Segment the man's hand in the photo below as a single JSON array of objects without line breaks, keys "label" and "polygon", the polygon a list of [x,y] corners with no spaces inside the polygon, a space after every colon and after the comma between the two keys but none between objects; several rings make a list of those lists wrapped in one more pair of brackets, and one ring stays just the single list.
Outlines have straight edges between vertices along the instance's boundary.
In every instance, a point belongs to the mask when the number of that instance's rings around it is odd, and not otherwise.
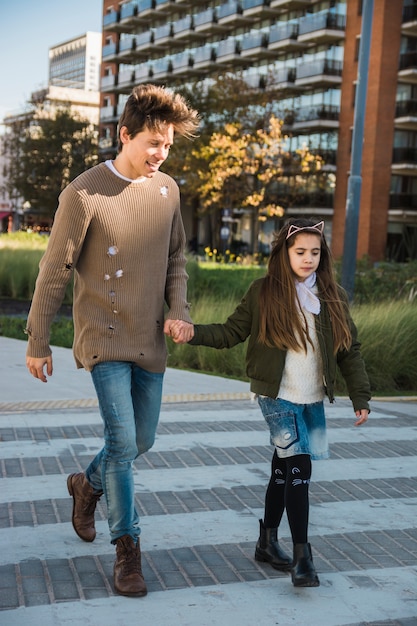
[{"label": "man's hand", "polygon": [[359,426],[363,424],[367,421],[369,412],[367,409],[362,409],[355,412],[355,414],[357,419],[355,423],[355,426]]},{"label": "man's hand", "polygon": [[52,356],[38,358],[30,357],[26,357],[26,364],[27,368],[32,375],[34,377],[45,383],[47,382],[47,379],[44,370],[45,365],[46,367],[46,373],[49,377],[52,376],[53,371]]},{"label": "man's hand", "polygon": [[164,330],[165,334],[171,336],[174,342],[179,344],[186,343],[192,339],[194,335],[194,325],[190,323],[186,322],[182,320],[171,320],[169,319],[165,321]]}]

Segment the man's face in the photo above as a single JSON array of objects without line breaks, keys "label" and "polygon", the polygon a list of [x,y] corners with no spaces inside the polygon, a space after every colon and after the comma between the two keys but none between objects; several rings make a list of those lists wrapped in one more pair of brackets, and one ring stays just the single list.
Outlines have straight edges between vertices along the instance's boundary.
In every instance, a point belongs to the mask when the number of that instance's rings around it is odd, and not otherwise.
[{"label": "man's face", "polygon": [[171,145],[172,146],[174,138],[174,129],[172,124],[167,124],[163,130],[159,131],[154,131],[146,129],[138,133],[134,138],[130,138],[126,126],[122,127],[120,131],[120,138],[123,145],[122,150],[118,156],[115,163],[116,167],[121,174],[133,180],[140,177],[153,177],[168,156]]}]

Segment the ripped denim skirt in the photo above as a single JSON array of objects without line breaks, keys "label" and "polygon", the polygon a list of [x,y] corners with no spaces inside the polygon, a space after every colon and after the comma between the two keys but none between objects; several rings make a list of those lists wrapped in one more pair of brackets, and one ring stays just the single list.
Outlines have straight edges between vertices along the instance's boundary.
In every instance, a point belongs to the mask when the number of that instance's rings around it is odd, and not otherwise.
[{"label": "ripped denim skirt", "polygon": [[319,460],[329,458],[329,453],[324,406],[322,401],[310,404],[295,404],[285,400],[272,398],[258,395],[257,400],[265,420],[270,430],[270,443],[274,445],[279,458],[284,458],[307,453],[313,460]]}]

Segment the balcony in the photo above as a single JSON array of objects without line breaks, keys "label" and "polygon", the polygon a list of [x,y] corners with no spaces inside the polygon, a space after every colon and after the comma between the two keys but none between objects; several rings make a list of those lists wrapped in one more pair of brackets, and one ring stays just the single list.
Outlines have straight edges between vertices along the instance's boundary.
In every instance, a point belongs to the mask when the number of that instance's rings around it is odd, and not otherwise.
[{"label": "balcony", "polygon": [[133,0],[133,2],[127,4],[137,4],[137,9],[133,11],[133,16],[124,21],[133,27],[134,30],[137,26],[143,26],[141,27],[149,26],[153,18],[154,14],[154,0]]},{"label": "balcony", "polygon": [[417,36],[417,5],[413,5],[409,6],[404,6],[403,9],[402,24],[401,31],[402,29],[402,34],[407,35]]},{"label": "balcony", "polygon": [[144,63],[135,68],[135,82],[136,84],[140,84],[148,81],[150,77],[150,66],[148,63]]},{"label": "balcony", "polygon": [[117,85],[118,91],[124,92],[129,91],[129,93],[134,86],[135,82],[135,72],[132,67],[132,69],[126,70],[119,72],[118,76]]},{"label": "balcony", "polygon": [[268,90],[273,90],[278,88],[281,93],[287,89],[293,90],[295,86],[296,71],[295,68],[290,68],[282,68],[273,71],[269,73],[267,77],[263,77],[261,82],[261,86]]},{"label": "balcony", "polygon": [[205,45],[194,48],[191,55],[192,59],[192,66],[190,69],[190,75],[195,74],[197,75],[206,73],[212,69],[216,66],[216,53],[215,48],[211,45]]},{"label": "balcony", "polygon": [[301,42],[319,44],[336,42],[344,39],[345,21],[345,16],[332,13],[319,13],[315,14],[310,14],[299,19],[299,27],[298,40]]},{"label": "balcony", "polygon": [[172,43],[173,31],[173,27],[171,23],[166,23],[165,25],[159,26],[154,29],[154,40],[153,44],[154,48],[161,50],[166,49],[170,47]]},{"label": "balcony", "polygon": [[135,53],[137,59],[142,58],[148,58],[149,54],[149,48],[152,46],[154,38],[154,34],[152,30],[147,30],[140,33],[135,36]]},{"label": "balcony", "polygon": [[103,76],[101,79],[101,91],[104,92],[113,91],[117,84],[117,77],[112,74],[108,74],[110,75]]},{"label": "balcony", "polygon": [[120,5],[120,9],[118,23],[117,27],[120,31],[125,32],[132,32],[135,27],[135,22],[133,18],[135,18],[137,14],[137,1],[131,2],[126,2]]},{"label": "balcony", "polygon": [[171,75],[172,71],[172,63],[170,58],[166,57],[151,62],[151,70],[150,75],[153,82],[163,82]]},{"label": "balcony", "polygon": [[229,37],[229,38],[222,40],[217,44],[216,51],[216,65],[224,67],[227,66],[233,66],[240,62],[241,62],[240,51],[240,45],[238,41],[235,37]]},{"label": "balcony", "polygon": [[252,19],[267,19],[272,17],[278,14],[280,12],[276,9],[272,8],[270,0],[242,0],[241,3],[244,17],[249,17]]},{"label": "balcony", "polygon": [[190,14],[173,23],[173,32],[174,40],[172,43],[180,42],[183,46],[189,44],[194,41],[202,38],[204,36],[200,33],[195,31],[193,18]]},{"label": "balcony", "polygon": [[318,208],[323,209],[323,208],[332,209],[334,200],[334,194],[332,193],[321,191],[306,193],[301,192],[299,193],[295,193],[292,197],[291,204],[291,208],[298,208],[303,207],[310,209]]},{"label": "balcony", "polygon": [[409,52],[401,53],[400,57],[398,77],[398,82],[417,84],[417,52],[411,51]]},{"label": "balcony", "polygon": [[136,43],[134,35],[125,35],[123,39],[121,38],[119,42],[119,47],[118,62],[130,63],[134,62],[137,57],[136,50]]},{"label": "balcony", "polygon": [[254,60],[259,59],[268,55],[268,37],[266,34],[259,31],[252,31],[244,35],[240,43],[240,56],[246,60]]},{"label": "balcony", "polygon": [[174,55],[173,55],[171,59],[172,63],[172,74],[175,76],[188,72],[192,64],[192,57],[188,51],[184,51]]},{"label": "balcony", "polygon": [[103,15],[103,31],[121,32],[125,29],[119,24],[120,16],[119,11],[113,10]]},{"label": "balcony", "polygon": [[304,8],[310,4],[312,0],[271,0],[270,4],[271,8],[278,9],[281,11],[287,11],[300,9]]},{"label": "balcony", "polygon": [[305,63],[301,62],[297,67],[296,86],[301,87],[310,86],[318,86],[329,87],[340,84],[341,80],[343,64],[341,61],[322,59],[314,61]]},{"label": "balcony", "polygon": [[308,106],[300,108],[293,113],[288,115],[284,122],[284,130],[290,127],[293,132],[313,131],[317,131],[329,129],[337,129],[339,125],[340,106],[322,104],[317,106]]},{"label": "balcony", "polygon": [[208,32],[210,35],[227,31],[228,27],[224,25],[219,24],[217,18],[216,10],[212,8],[208,8],[198,13],[195,13],[193,17],[194,27],[194,31],[199,34],[203,35]]},{"label": "balcony", "polygon": [[407,176],[417,176],[417,148],[407,147],[396,147],[393,151],[392,173],[395,174]]},{"label": "balcony", "polygon": [[390,194],[389,205],[389,209],[400,210],[409,210],[407,209],[417,210],[417,194],[403,193],[398,194]]},{"label": "balcony", "polygon": [[279,22],[270,28],[269,35],[268,50],[273,51],[284,51],[301,50],[306,48],[307,44],[298,41],[298,24],[290,22]]},{"label": "balcony", "polygon": [[105,122],[109,122],[113,121],[117,119],[117,114],[116,107],[111,105],[103,107],[100,110],[100,121],[101,123]]},{"label": "balcony", "polygon": [[242,2],[235,0],[229,0],[229,1],[221,5],[216,10],[217,18],[219,25],[226,25],[232,28],[236,28],[240,26],[246,25],[251,23],[252,19],[250,16],[244,16],[243,13]]},{"label": "balcony", "polygon": [[417,131],[417,101],[413,100],[403,100],[396,103],[395,120],[395,127],[404,130]]},{"label": "balcony", "polygon": [[158,13],[164,13],[165,15],[169,15],[177,9],[176,5],[175,0],[154,0],[154,7],[155,11],[158,11]]},{"label": "balcony", "polygon": [[118,47],[116,43],[112,42],[107,44],[102,48],[102,57],[103,61],[110,62],[114,61],[117,59],[118,53]]}]

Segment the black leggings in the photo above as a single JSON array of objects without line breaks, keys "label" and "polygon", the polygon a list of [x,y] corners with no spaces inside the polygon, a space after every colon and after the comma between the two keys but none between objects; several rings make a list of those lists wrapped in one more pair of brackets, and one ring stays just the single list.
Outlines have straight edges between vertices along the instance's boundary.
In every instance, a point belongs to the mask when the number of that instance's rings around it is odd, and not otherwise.
[{"label": "black leggings", "polygon": [[312,467],[310,456],[305,454],[282,459],[278,457],[275,450],[271,465],[271,477],[266,491],[264,525],[268,528],[277,528],[281,521],[285,508],[286,510],[293,543],[308,543],[309,495],[309,489]]}]

